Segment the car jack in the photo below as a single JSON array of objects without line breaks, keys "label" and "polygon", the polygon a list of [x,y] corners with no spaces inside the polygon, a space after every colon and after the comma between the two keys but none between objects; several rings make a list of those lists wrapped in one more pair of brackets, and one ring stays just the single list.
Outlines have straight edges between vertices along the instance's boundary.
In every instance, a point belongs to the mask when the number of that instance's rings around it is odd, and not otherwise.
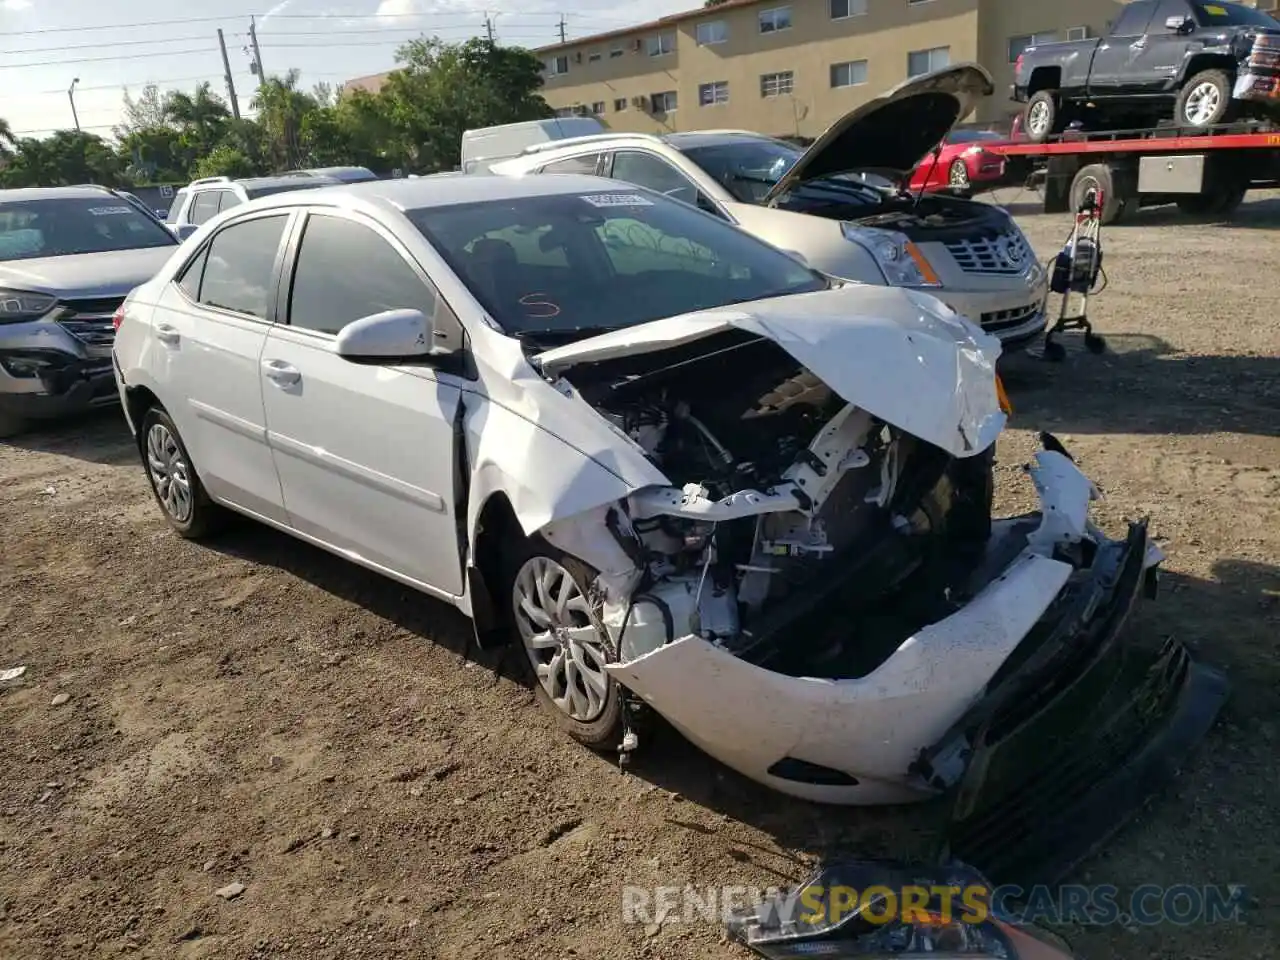
[{"label": "car jack", "polygon": [[1102,266],[1101,215],[1103,200],[1102,190],[1098,188],[1088,192],[1076,213],[1071,233],[1066,243],[1053,262],[1048,292],[1062,296],[1059,317],[1045,334],[1041,348],[1031,348],[1028,352],[1038,359],[1060,362],[1066,358],[1066,349],[1057,337],[1065,331],[1083,330],[1086,350],[1094,354],[1102,354],[1106,348],[1106,339],[1094,333],[1087,315],[1089,295],[1105,289],[1107,278]]}]

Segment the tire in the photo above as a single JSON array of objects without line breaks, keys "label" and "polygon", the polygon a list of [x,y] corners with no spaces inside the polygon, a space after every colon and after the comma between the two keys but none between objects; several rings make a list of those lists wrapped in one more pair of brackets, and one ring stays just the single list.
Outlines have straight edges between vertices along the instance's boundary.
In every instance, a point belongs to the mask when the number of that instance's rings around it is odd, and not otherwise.
[{"label": "tire", "polygon": [[176,426],[163,408],[153,405],[142,417],[139,433],[139,449],[152,491],[169,525],[182,537],[194,540],[206,537],[223,527],[227,518],[225,510],[210,499],[202,484]]},{"label": "tire", "polygon": [[21,419],[8,414],[0,413],[0,439],[8,439],[19,435],[24,432],[26,426],[25,422]]},{"label": "tire", "polygon": [[1056,91],[1042,90],[1032,95],[1028,101],[1023,116],[1023,129],[1028,140],[1033,143],[1044,143],[1055,134],[1061,132],[1061,112]]},{"label": "tire", "polygon": [[1186,81],[1180,90],[1176,100],[1174,120],[1177,126],[1199,129],[1228,122],[1234,113],[1235,102],[1232,98],[1233,79],[1225,70],[1211,69],[1199,72]]},{"label": "tire", "polygon": [[1245,186],[1236,185],[1222,187],[1199,194],[1179,197],[1175,202],[1179,210],[1185,214],[1196,217],[1226,217],[1235,211],[1243,201],[1247,190]]},{"label": "tire", "polygon": [[[553,715],[559,728],[581,744],[597,750],[617,749],[624,735],[623,696],[620,684],[603,670],[603,664],[616,661],[616,652],[590,598],[590,589],[598,574],[586,564],[555,549],[540,537],[529,538],[518,545],[505,560],[503,606],[539,703]],[[545,624],[529,615],[529,610],[538,610],[546,620]],[[553,609],[547,611],[544,598],[552,601]],[[566,576],[573,584],[563,593]],[[537,589],[541,577],[543,590]],[[566,602],[554,603],[563,596]]]},{"label": "tire", "polygon": [[1129,198],[1118,194],[1116,179],[1110,166],[1106,164],[1091,164],[1083,167],[1075,174],[1070,188],[1069,211],[1074,212],[1079,210],[1091,190],[1101,189],[1103,196],[1103,207],[1101,213],[1101,224],[1108,225],[1120,221],[1128,211],[1130,205]]}]

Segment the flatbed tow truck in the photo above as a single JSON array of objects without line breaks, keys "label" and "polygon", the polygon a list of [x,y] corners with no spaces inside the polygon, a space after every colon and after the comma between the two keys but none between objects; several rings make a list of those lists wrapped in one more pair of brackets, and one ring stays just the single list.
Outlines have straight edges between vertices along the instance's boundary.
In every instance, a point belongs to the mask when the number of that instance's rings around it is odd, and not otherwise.
[{"label": "flatbed tow truck", "polygon": [[1043,185],[1044,211],[1050,213],[1078,210],[1090,191],[1100,191],[1105,201],[1100,222],[1111,225],[1139,207],[1173,204],[1192,216],[1228,216],[1241,204],[1248,190],[1280,187],[1280,128],[1270,124],[1249,121],[1193,130],[1173,126],[1089,134],[1070,130],[1043,143],[1017,142],[991,145],[990,150],[1026,164],[1028,185]]}]

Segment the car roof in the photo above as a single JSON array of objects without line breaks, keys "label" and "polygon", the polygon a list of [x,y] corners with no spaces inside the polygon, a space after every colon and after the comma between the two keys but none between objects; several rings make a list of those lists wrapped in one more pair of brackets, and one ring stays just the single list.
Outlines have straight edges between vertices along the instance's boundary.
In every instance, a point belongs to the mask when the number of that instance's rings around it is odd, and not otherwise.
[{"label": "car roof", "polygon": [[[281,186],[295,184],[301,181],[310,182],[317,182],[323,185],[342,183],[331,177],[308,173],[295,174],[236,179],[232,182],[244,187],[248,190]],[[218,183],[198,184],[202,187],[208,186],[217,187]]]},{"label": "car roof", "polygon": [[115,195],[108,187],[84,186],[36,187],[6,189],[0,190],[0,203],[6,202],[39,200],[61,198],[101,199],[105,195]]},{"label": "car roof", "polygon": [[737,143],[746,140],[780,142],[775,138],[747,131],[704,131],[696,132],[667,134],[662,139],[676,149],[682,150]]},{"label": "car roof", "polygon": [[[355,183],[304,191],[271,195],[254,201],[255,209],[278,206],[329,203],[339,206],[356,206],[362,201],[402,211],[489,201],[515,200],[534,197],[594,193],[621,186],[618,182],[603,178],[578,174],[553,174],[536,177],[510,177],[452,172],[420,177]],[[636,191],[635,185],[624,184],[625,190]]]}]

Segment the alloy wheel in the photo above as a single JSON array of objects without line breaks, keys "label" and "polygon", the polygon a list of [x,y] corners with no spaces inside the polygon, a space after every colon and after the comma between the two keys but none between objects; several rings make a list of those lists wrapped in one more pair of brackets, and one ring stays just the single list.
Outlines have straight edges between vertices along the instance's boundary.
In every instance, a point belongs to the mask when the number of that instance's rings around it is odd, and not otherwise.
[{"label": "alloy wheel", "polygon": [[1049,106],[1043,102],[1037,102],[1032,106],[1027,119],[1027,125],[1030,131],[1037,136],[1047,132],[1050,123]]},{"label": "alloy wheel", "polygon": [[949,183],[952,187],[965,188],[969,187],[969,180],[967,168],[965,164],[962,160],[958,160],[952,163],[949,173]]},{"label": "alloy wheel", "polygon": [[1192,125],[1199,126],[1206,124],[1217,110],[1221,101],[1221,95],[1217,86],[1209,81],[1199,84],[1191,91],[1186,100],[1183,111],[1185,120]]},{"label": "alloy wheel", "polygon": [[608,661],[605,645],[591,615],[587,599],[568,570],[553,559],[543,556],[534,556],[524,562],[516,575],[512,590],[513,614],[525,649],[539,682],[555,706],[576,722],[589,723],[600,717],[606,707],[611,679],[604,669]]},{"label": "alloy wheel", "polygon": [[161,505],[171,519],[178,523],[185,523],[190,520],[193,508],[193,499],[188,465],[175,436],[163,423],[155,423],[148,430],[146,442],[146,460],[147,468]]}]

